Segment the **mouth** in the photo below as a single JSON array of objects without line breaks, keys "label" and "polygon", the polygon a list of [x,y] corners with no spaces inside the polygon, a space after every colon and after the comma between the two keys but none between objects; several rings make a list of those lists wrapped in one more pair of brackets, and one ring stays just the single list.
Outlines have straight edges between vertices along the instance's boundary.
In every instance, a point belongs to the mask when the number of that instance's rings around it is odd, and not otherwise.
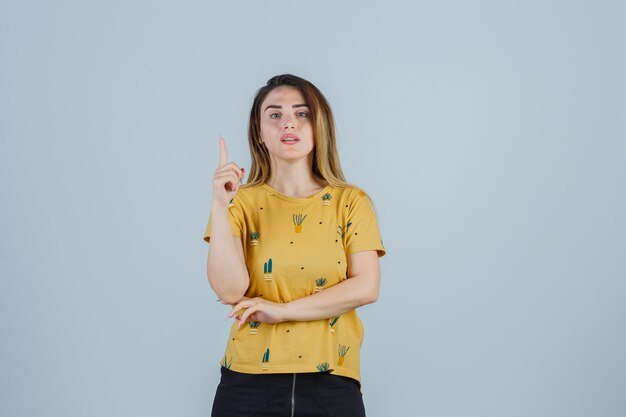
[{"label": "mouth", "polygon": [[296,135],[290,133],[283,135],[281,138],[281,142],[286,143],[295,143],[300,141],[300,140]]}]

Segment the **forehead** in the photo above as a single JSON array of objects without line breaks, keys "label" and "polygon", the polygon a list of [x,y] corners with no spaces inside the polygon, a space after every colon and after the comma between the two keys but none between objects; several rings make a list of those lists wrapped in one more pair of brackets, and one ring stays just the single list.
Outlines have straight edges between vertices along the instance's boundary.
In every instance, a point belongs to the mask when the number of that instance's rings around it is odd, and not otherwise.
[{"label": "forehead", "polygon": [[[303,95],[298,88],[290,86],[282,86],[275,88],[269,92],[262,104],[264,105],[273,104],[277,105],[286,104],[297,104],[306,102]],[[266,108],[263,105],[262,108]]]}]

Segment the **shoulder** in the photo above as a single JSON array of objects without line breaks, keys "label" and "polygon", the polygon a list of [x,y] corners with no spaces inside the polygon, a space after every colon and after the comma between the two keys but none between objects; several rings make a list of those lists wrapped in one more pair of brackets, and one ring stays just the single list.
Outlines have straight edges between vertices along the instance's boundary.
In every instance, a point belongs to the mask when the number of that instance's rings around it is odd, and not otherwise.
[{"label": "shoulder", "polygon": [[363,188],[357,185],[351,184],[342,190],[342,194],[339,198],[342,207],[346,208],[349,218],[353,216],[372,216],[377,217],[375,204],[370,194]]},{"label": "shoulder", "polygon": [[262,189],[261,185],[252,185],[242,184],[237,191],[237,193],[234,198],[234,200],[238,200],[242,203],[250,202],[255,200],[257,196],[261,193],[263,189]]},{"label": "shoulder", "polygon": [[363,198],[368,198],[369,194],[362,188],[358,186],[353,184],[349,184],[344,188],[337,188],[333,187],[330,189],[342,199],[345,199],[351,201],[359,200]]},{"label": "shoulder", "polygon": [[239,215],[243,213],[248,212],[250,208],[254,206],[257,199],[258,191],[255,186],[246,186],[243,184],[239,186],[239,187],[234,197],[230,200],[229,205],[229,211],[234,214]]}]

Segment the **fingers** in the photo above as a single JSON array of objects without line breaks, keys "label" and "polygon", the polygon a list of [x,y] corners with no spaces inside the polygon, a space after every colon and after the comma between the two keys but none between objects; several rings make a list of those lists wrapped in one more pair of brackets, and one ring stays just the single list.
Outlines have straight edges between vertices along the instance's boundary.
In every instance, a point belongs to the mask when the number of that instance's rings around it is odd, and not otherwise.
[{"label": "fingers", "polygon": [[235,170],[235,172],[242,180],[246,171],[234,162],[228,162],[228,155],[224,138],[220,137],[220,152],[218,168],[217,167],[216,172],[222,168],[227,166]]},{"label": "fingers", "polygon": [[[238,328],[249,319],[250,320],[256,320],[257,318],[256,312],[261,308],[261,304],[258,299],[253,298],[249,298],[244,296],[238,303],[231,311],[226,318],[235,317],[239,321]],[[245,308],[246,309],[244,313],[239,315],[235,313]]]},{"label": "fingers", "polygon": [[227,172],[233,172],[237,179],[238,178],[240,181],[244,179],[245,173],[245,169],[240,167],[236,163],[231,161],[232,162],[230,162],[218,167],[213,174],[218,175]]},{"label": "fingers", "polygon": [[215,174],[215,175],[214,179],[219,181],[219,182],[223,184],[230,183],[233,185],[236,185],[240,183],[240,181],[238,177],[232,170],[229,170],[224,172]]},{"label": "fingers", "polygon": [[[234,316],[239,322],[238,328],[245,322],[248,317],[255,312],[258,304],[251,305],[256,302],[252,299],[244,296],[245,300],[238,303],[228,315],[227,317],[230,318]],[[237,315],[236,313],[244,308],[247,310],[243,314]]]},{"label": "fingers", "polygon": [[243,302],[235,306],[229,313],[227,317],[230,318],[234,316],[236,312],[244,308]]},{"label": "fingers", "polygon": [[[235,181],[229,181],[231,185],[229,192],[235,192],[239,185],[243,180],[246,171],[234,162],[228,162],[228,154],[224,138],[219,134],[219,143],[220,149],[218,166],[214,173],[214,178],[219,178],[217,177],[228,172],[232,170]],[[226,185],[227,181],[223,183]],[[223,175],[221,178],[224,179]]]},{"label": "fingers", "polygon": [[216,173],[214,177],[214,181],[216,181],[216,184],[221,184],[222,186],[226,186],[226,184],[230,184],[230,187],[226,187],[228,191],[232,192],[236,190],[241,183],[241,179],[235,172],[233,169],[229,169],[220,173]]},{"label": "fingers", "polygon": [[225,141],[221,136],[221,133],[220,136],[219,142],[220,146],[220,150],[219,163],[218,167],[221,167],[226,164],[228,160],[228,156]]},{"label": "fingers", "polygon": [[261,304],[257,304],[250,307],[242,314],[237,327],[239,329],[246,321],[250,315],[257,311],[260,305]]},{"label": "fingers", "polygon": [[256,301],[253,300],[253,299],[243,296],[236,304],[227,317],[229,318],[233,317],[235,313],[243,308],[247,308]]},{"label": "fingers", "polygon": [[237,164],[236,163],[231,161],[219,167],[215,170],[215,173],[218,174],[223,172],[227,172],[231,171],[238,177],[242,179],[245,173],[245,170]]}]

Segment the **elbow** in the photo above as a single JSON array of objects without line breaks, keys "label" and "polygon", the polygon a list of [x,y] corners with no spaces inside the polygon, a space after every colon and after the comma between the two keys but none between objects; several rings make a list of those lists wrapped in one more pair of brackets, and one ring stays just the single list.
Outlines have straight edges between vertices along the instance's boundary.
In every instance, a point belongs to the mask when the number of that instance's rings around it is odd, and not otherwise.
[{"label": "elbow", "polygon": [[377,291],[376,293],[372,295],[372,297],[369,302],[368,304],[370,304],[374,303],[378,300],[379,296],[379,294]]},{"label": "elbow", "polygon": [[244,293],[238,294],[229,294],[221,296],[220,299],[227,304],[231,305],[236,303],[243,298]]},{"label": "elbow", "polygon": [[374,303],[378,300],[379,296],[379,290],[377,289],[370,291],[366,294],[364,305],[366,304],[370,304]]},{"label": "elbow", "polygon": [[[380,280],[378,276],[362,275],[364,276],[359,276],[360,286],[359,290],[360,294],[361,305],[371,304],[377,301],[379,297],[380,285]],[[352,277],[357,279],[357,276]]]},{"label": "elbow", "polygon": [[216,280],[212,280],[209,274],[209,283],[211,287],[215,293],[221,301],[227,304],[233,304],[237,302],[242,299],[248,289],[249,283],[248,279],[243,280],[242,283],[243,285],[236,287],[224,287],[219,284]]},{"label": "elbow", "polygon": [[216,292],[221,300],[227,304],[234,304],[241,300],[245,294],[248,288],[244,288],[236,291],[232,289],[228,290],[223,290],[219,292]]}]

